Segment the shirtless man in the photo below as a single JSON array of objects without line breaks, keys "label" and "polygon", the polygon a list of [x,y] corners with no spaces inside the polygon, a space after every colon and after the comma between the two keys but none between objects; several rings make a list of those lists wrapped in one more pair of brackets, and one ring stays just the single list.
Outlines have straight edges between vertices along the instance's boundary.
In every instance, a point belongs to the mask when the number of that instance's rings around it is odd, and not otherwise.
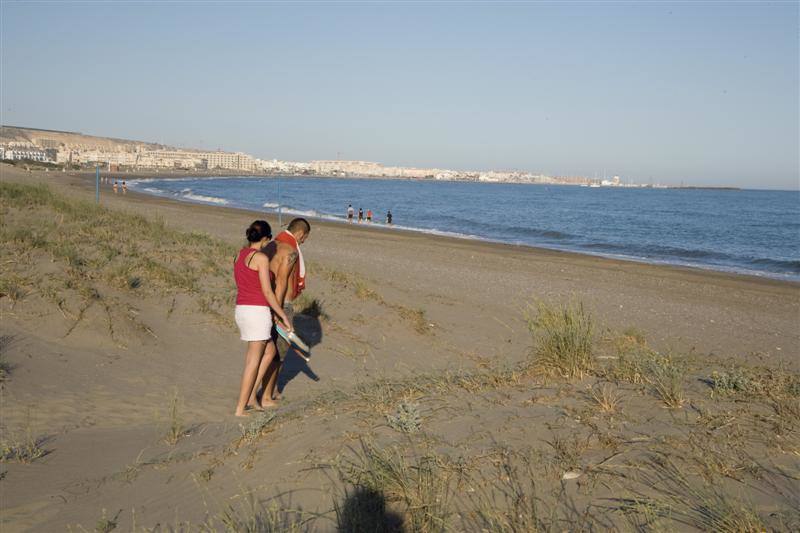
[{"label": "shirtless man", "polygon": [[[279,234],[267,244],[263,251],[268,256],[273,287],[277,302],[282,309],[286,300],[291,301],[298,297],[305,287],[305,266],[299,245],[304,244],[310,233],[310,224],[305,218],[295,218],[289,224],[286,231]],[[266,353],[262,361],[270,363],[259,369],[257,381],[262,381],[262,393],[260,406],[264,408],[276,405],[274,401],[280,398],[276,390],[277,380],[282,363],[279,357],[268,358]],[[256,391],[254,390],[250,398],[249,405],[256,406]],[[276,350],[277,342],[268,343],[267,350]],[[273,328],[273,340],[277,334]]]}]

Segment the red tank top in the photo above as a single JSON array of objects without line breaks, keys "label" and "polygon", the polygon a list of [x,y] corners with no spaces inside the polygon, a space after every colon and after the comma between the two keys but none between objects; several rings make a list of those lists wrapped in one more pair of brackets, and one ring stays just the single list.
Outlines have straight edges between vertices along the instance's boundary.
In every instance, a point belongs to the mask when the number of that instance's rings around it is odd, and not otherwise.
[{"label": "red tank top", "polygon": [[237,287],[237,292],[236,305],[242,305],[269,306],[261,288],[258,271],[250,269],[245,262],[249,254],[255,251],[254,249],[247,247],[240,250],[238,257],[234,265],[234,277]]}]

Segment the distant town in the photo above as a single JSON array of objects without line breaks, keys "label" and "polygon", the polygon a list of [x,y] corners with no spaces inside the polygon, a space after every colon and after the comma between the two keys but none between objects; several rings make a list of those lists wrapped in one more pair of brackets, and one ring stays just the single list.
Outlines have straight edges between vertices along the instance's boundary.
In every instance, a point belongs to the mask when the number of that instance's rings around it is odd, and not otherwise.
[{"label": "distant town", "polygon": [[53,166],[63,169],[75,169],[100,167],[111,172],[162,170],[194,172],[214,172],[272,175],[300,175],[333,177],[422,179],[455,181],[573,185],[591,187],[643,187],[666,188],[657,184],[638,184],[624,180],[618,176],[595,178],[580,176],[552,176],[528,171],[469,171],[428,168],[385,166],[377,162],[345,160],[322,160],[306,162],[285,161],[276,159],[259,159],[243,152],[209,151],[172,147],[161,144],[93,136],[72,132],[10,126],[0,126],[0,159],[21,164]]}]

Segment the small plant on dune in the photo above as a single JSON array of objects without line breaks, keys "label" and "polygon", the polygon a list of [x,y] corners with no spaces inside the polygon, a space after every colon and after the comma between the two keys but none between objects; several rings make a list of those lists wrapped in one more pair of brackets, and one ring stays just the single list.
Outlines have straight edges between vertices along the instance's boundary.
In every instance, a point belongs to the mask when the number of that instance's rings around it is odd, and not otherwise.
[{"label": "small plant on dune", "polygon": [[679,408],[683,405],[685,398],[683,383],[685,372],[684,368],[669,357],[660,356],[656,356],[647,360],[645,366],[647,378],[652,387],[655,394],[667,407],[674,408]]},{"label": "small plant on dune", "polygon": [[550,441],[545,441],[553,450],[556,465],[563,471],[578,470],[581,466],[581,456],[588,446],[588,441],[583,441],[576,435],[572,435],[571,438],[565,438],[554,434]]},{"label": "small plant on dune", "polygon": [[11,372],[11,365],[6,361],[5,354],[0,353],[0,383],[1,383],[7,380]]},{"label": "small plant on dune", "polygon": [[638,345],[642,346],[646,345],[646,337],[643,331],[635,327],[628,327],[622,331],[622,336],[629,342]]},{"label": "small plant on dune", "polygon": [[441,458],[431,455],[418,457],[412,465],[396,446],[379,448],[373,441],[361,440],[361,449],[356,451],[354,458],[341,461],[336,467],[341,479],[357,488],[384,495],[387,502],[398,501],[404,505],[408,530],[423,533],[447,531],[450,523],[451,513],[449,506],[453,495],[451,475],[441,464]]},{"label": "small plant on dune", "polygon": [[412,325],[417,333],[424,335],[431,332],[432,325],[427,318],[424,309],[413,309],[398,305],[392,305],[391,307],[405,320],[409,321]]},{"label": "small plant on dune", "polygon": [[387,415],[387,421],[389,426],[397,431],[408,433],[415,433],[420,430],[422,422],[418,404],[410,402],[404,400],[399,402],[394,413]]},{"label": "small plant on dune", "polygon": [[380,298],[377,292],[366,284],[366,282],[360,279],[356,279],[354,285],[354,289],[357,296],[361,299],[368,299],[379,300]]},{"label": "small plant on dune", "polygon": [[27,296],[28,292],[25,288],[20,279],[18,278],[11,279],[4,276],[4,278],[0,280],[0,298],[7,297],[12,303],[12,307]]},{"label": "small plant on dune", "polygon": [[234,533],[297,533],[308,530],[305,525],[301,512],[284,508],[279,502],[272,502],[268,505],[256,501],[253,495],[249,494],[237,507],[229,505],[220,513],[210,518],[200,527],[200,531],[208,533],[222,531]]},{"label": "small plant on dune", "polygon": [[593,326],[591,317],[587,314],[582,304],[571,304],[559,306],[538,302],[534,309],[530,309],[527,315],[528,326],[535,342],[534,354],[537,364],[548,373],[569,379],[580,378],[594,368],[594,358],[592,350],[592,340]]},{"label": "small plant on dune", "polygon": [[754,385],[750,377],[739,369],[734,369],[729,372],[721,372],[713,371],[710,380],[709,379],[714,394],[731,394],[752,391]]},{"label": "small plant on dune", "polygon": [[769,529],[750,503],[733,497],[715,483],[697,479],[690,479],[682,468],[666,454],[653,454],[643,466],[639,481],[650,490],[655,490],[661,498],[642,497],[626,500],[620,508],[624,512],[635,512],[641,508],[642,502],[651,502],[646,507],[651,514],[656,514],[683,527],[688,527],[701,531],[712,531],[722,533],[754,533],[766,531]]},{"label": "small plant on dune", "polygon": [[13,336],[9,335],[2,335],[0,338],[0,383],[6,380],[11,373],[12,367],[6,359],[6,352],[13,341]]},{"label": "small plant on dune", "polygon": [[33,437],[31,428],[27,427],[23,437],[19,437],[6,433],[0,443],[0,462],[8,462],[13,461],[28,464],[46,455],[47,451],[43,447],[45,439],[41,437]]},{"label": "small plant on dune", "polygon": [[241,431],[242,439],[246,442],[253,442],[270,430],[276,418],[275,413],[270,411],[261,411],[258,415],[253,417],[247,425],[241,425]]},{"label": "small plant on dune", "polygon": [[481,532],[507,533],[547,531],[552,530],[555,519],[554,511],[539,498],[536,481],[541,476],[532,466],[527,456],[520,457],[505,449],[496,465],[496,470],[488,479],[484,477],[471,481],[477,487],[469,496],[472,506],[470,521],[479,527]]},{"label": "small plant on dune", "polygon": [[599,387],[594,387],[591,392],[591,397],[601,412],[608,414],[616,413],[621,398],[617,389],[606,383]]},{"label": "small plant on dune", "polygon": [[98,520],[95,526],[95,533],[109,533],[116,529],[118,525],[118,518],[121,511],[118,511],[116,515],[112,518],[108,518],[104,508],[102,512],[102,517]]},{"label": "small plant on dune", "polygon": [[169,423],[167,433],[164,440],[170,445],[175,445],[186,433],[186,429],[183,424],[182,418],[179,411],[180,401],[179,392],[175,390],[170,402],[169,415]]},{"label": "small plant on dune", "polygon": [[682,406],[685,400],[684,386],[685,368],[671,356],[664,356],[645,346],[637,345],[629,349],[619,353],[618,358],[614,364],[604,372],[605,378],[620,381],[624,381],[639,385],[649,386],[653,395],[660,399],[667,407],[678,408]]},{"label": "small plant on dune", "polygon": [[761,397],[795,397],[800,396],[800,375],[787,370],[781,367],[775,368],[752,368],[740,366],[733,366],[721,371],[714,371],[706,382],[710,385],[713,395]]}]

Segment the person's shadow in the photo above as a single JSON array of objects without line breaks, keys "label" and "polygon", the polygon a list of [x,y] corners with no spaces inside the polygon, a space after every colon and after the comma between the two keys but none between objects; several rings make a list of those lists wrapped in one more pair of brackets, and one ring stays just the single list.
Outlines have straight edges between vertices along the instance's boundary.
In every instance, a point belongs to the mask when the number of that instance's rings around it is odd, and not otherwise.
[{"label": "person's shadow", "polygon": [[400,533],[404,531],[402,517],[386,509],[386,500],[383,494],[375,490],[363,487],[356,487],[350,491],[347,491],[343,502],[335,505],[337,528],[337,533]]},{"label": "person's shadow", "polygon": [[[322,312],[321,305],[316,299],[292,317],[292,325],[297,335],[311,348],[322,341],[323,334],[320,319]],[[278,392],[282,393],[288,383],[292,381],[301,372],[314,381],[320,381],[319,376],[315,374],[304,358],[294,348],[279,337],[278,344],[279,352],[285,354],[277,385]]]}]

